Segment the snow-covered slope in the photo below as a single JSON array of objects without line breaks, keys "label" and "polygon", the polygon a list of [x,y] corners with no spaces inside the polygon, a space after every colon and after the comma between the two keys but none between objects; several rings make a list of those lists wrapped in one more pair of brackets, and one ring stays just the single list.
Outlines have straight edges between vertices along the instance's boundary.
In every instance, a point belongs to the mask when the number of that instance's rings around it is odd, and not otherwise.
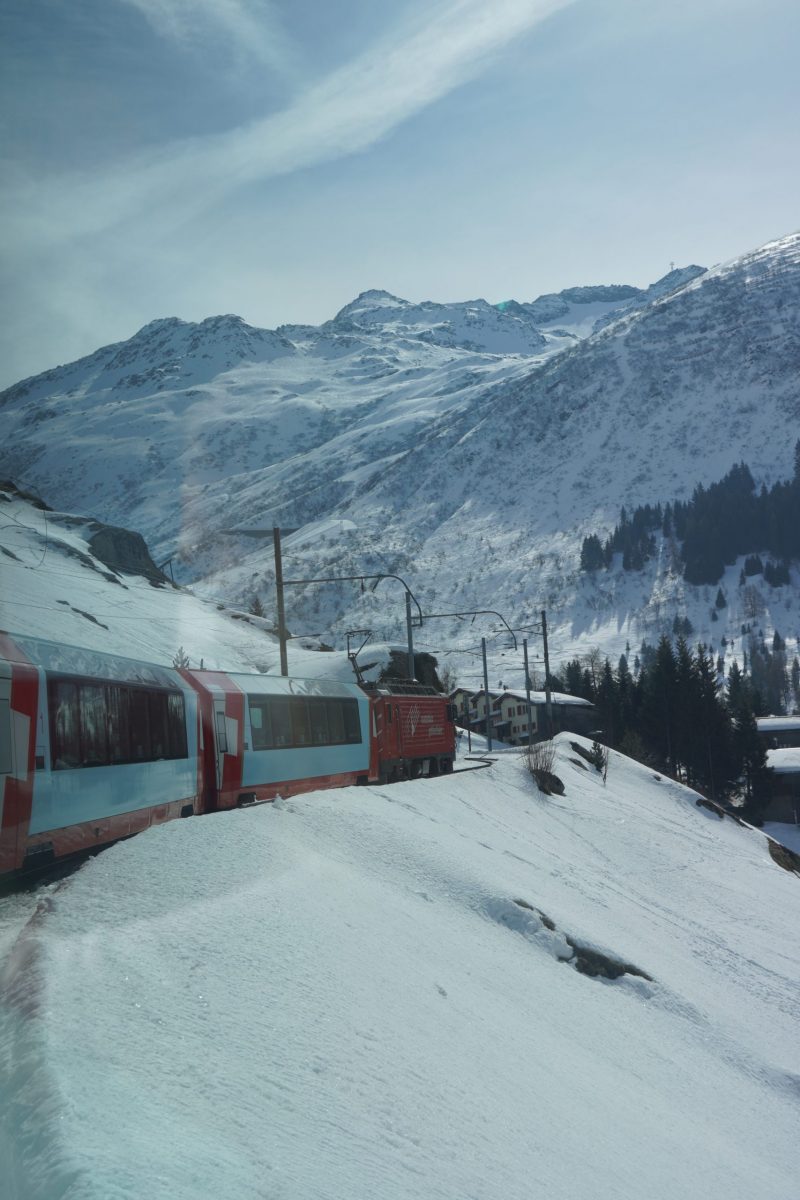
[{"label": "snow-covered slope", "polygon": [[[492,770],[391,787],[349,789],[157,827],[106,852],[48,895],[6,966],[0,1009],[4,1194],[11,1200],[205,1198],[308,1200],[531,1200],[673,1200],[677,1198],[786,1200],[795,1195],[800,1068],[800,880],[771,860],[766,837],[696,807],[694,794],[613,753],[606,787],[560,737],[557,769],[567,793],[546,799],[536,791],[517,756],[502,756]],[[580,973],[595,966],[626,972],[613,979]]]},{"label": "snow-covered slope", "polygon": [[[744,457],[759,484],[790,476],[797,429],[800,358],[800,236],[791,235],[710,272],[692,267],[673,272],[646,291],[624,287],[573,289],[526,304],[412,304],[383,292],[365,292],[322,328],[287,326],[276,332],[251,330],[232,317],[202,323],[156,322],[128,342],[8,390],[0,399],[6,439],[0,453],[0,473],[32,481],[56,504],[141,530],[162,558],[172,553],[181,578],[241,604],[256,590],[272,603],[271,541],[241,534],[281,526],[299,531],[286,544],[291,577],[388,572],[403,575],[427,612],[493,607],[524,628],[547,607],[558,651],[564,655],[596,643],[616,654],[669,626],[676,611],[689,615],[699,636],[735,635],[744,602],[728,606],[729,627],[710,629],[710,606],[701,590],[686,588],[665,558],[637,578],[578,576],[580,538],[612,529],[622,506],[689,496],[698,482],[711,483]],[[291,623],[343,640],[344,629],[365,626],[391,638],[402,630],[402,598],[387,604],[387,584],[374,596],[328,585],[290,592]],[[766,599],[765,627],[790,634],[797,629],[796,588]],[[432,627],[431,648],[477,641],[453,624]]]},{"label": "snow-covered slope", "polygon": [[[230,607],[221,602],[198,597],[188,589],[109,566],[92,545],[94,535],[102,528],[91,518],[56,512],[0,483],[0,630],[170,665],[179,654],[192,666],[210,669],[275,672],[280,670],[279,648],[270,621]],[[320,652],[317,637],[291,640],[288,650],[290,673],[303,677],[325,676],[353,681],[353,668],[343,652]],[[390,645],[366,645],[360,662],[376,664],[364,676],[372,680],[389,660]]]}]

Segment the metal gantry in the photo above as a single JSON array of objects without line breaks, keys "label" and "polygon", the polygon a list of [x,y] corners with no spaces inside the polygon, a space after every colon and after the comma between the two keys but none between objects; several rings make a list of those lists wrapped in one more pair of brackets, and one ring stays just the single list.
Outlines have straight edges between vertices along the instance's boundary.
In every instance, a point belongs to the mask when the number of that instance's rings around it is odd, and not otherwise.
[{"label": "metal gantry", "polygon": [[[439,613],[423,613],[419,602],[403,578],[392,572],[367,573],[284,580],[282,570],[281,547],[281,530],[277,526],[273,530],[275,558],[278,630],[280,646],[281,675],[288,675],[286,648],[287,637],[285,625],[284,587],[339,582],[360,582],[363,592],[366,581],[370,581],[373,592],[384,578],[397,580],[404,589],[407,638],[407,667],[409,680],[415,679],[413,636],[412,601],[417,610],[417,628],[421,628],[426,620],[453,618],[462,619],[486,615],[498,618],[511,637],[514,650],[519,650],[516,632],[536,632],[542,635],[544,652],[546,717],[548,737],[552,737],[553,726],[546,611],[541,610],[541,622],[532,626],[512,628],[502,613],[496,610],[463,610]],[[533,731],[531,689],[528,655],[528,640],[524,637],[523,644],[528,738],[530,743]],[[486,730],[488,747],[491,751],[491,718],[488,687],[488,671],[486,655],[486,638],[481,638],[483,675],[486,704]],[[348,631],[348,653],[350,633],[365,634],[367,630]]]},{"label": "metal gantry", "polygon": [[397,574],[386,572],[309,578],[305,579],[284,579],[282,571],[281,548],[281,531],[276,526],[273,530],[275,557],[278,630],[280,646],[281,675],[288,676],[288,665],[286,653],[286,644],[287,638],[285,624],[284,587],[335,582],[360,582],[363,590],[366,581],[374,581],[371,590],[375,590],[383,579],[394,579],[401,583],[405,591],[406,626],[407,630],[407,667],[410,680],[414,680],[414,656],[411,609],[412,601],[417,606],[420,627],[423,617],[421,607],[407,583]]}]

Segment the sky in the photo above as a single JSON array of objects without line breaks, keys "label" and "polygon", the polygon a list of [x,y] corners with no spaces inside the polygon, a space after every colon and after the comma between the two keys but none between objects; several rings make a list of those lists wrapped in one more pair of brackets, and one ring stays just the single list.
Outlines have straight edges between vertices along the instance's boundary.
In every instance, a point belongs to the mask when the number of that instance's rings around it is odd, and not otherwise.
[{"label": "sky", "polygon": [[153,318],[175,315],[190,321],[229,311],[258,326],[322,322],[366,288],[383,288],[411,300],[524,299],[577,284],[653,282],[674,265],[721,262],[799,227],[800,157],[797,153],[799,6],[792,0],[473,0],[88,0],[3,0],[0,4],[0,288],[3,297],[0,387],[128,337]]}]

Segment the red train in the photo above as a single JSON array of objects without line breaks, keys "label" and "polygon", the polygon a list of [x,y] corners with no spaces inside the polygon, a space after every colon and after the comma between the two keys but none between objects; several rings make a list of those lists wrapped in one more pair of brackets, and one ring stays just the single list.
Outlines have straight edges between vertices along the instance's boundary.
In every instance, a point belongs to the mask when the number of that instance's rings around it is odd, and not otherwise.
[{"label": "red train", "polygon": [[415,684],[386,684],[374,688],[333,680],[176,669],[36,639],[0,633],[0,877],[31,870],[103,845],[175,817],[218,811],[321,788],[393,781],[452,772],[455,754],[454,709],[435,689]]}]

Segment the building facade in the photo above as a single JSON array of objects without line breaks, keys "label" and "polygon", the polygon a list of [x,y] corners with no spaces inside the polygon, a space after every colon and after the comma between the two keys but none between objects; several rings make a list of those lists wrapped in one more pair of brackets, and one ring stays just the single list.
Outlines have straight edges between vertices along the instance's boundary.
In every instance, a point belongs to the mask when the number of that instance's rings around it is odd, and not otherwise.
[{"label": "building facade", "polygon": [[[456,721],[461,727],[485,734],[488,707],[491,737],[508,745],[526,745],[530,741],[544,740],[548,736],[546,695],[542,691],[532,691],[530,695],[531,702],[530,725],[525,691],[492,689],[487,694],[483,689],[475,690],[459,687],[450,694],[450,699],[456,708]],[[591,703],[579,697],[553,692],[551,702],[553,733],[567,731],[589,736],[596,731],[596,709]]]}]

